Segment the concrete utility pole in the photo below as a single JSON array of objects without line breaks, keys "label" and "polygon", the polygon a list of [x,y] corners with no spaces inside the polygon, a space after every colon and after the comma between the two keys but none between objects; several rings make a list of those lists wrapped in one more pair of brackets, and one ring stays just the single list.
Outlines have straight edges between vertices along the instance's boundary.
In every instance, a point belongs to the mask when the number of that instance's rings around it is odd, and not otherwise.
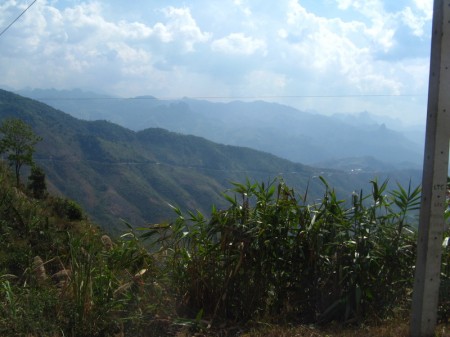
[{"label": "concrete utility pole", "polygon": [[445,222],[444,215],[446,204],[446,191],[449,155],[450,125],[450,0],[434,0],[434,7],[428,101],[426,138],[422,185],[422,196],[419,226],[419,232],[410,330],[410,337],[429,337],[434,336],[437,319],[437,312],[439,293],[443,234]]}]

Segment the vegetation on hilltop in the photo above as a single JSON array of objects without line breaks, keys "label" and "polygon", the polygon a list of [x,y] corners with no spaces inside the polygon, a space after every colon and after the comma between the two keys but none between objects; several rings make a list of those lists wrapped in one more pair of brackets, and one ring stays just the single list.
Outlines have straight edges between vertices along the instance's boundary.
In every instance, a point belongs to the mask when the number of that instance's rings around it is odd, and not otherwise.
[{"label": "vegetation on hilltop", "polygon": [[[127,231],[116,239],[111,239],[87,219],[81,207],[74,201],[46,193],[45,171],[37,167],[32,168],[27,186],[15,183],[16,177],[4,164],[0,162],[0,335],[26,336],[165,336],[169,334],[212,334],[224,327],[234,326],[249,327],[256,322],[321,325],[332,322],[343,324],[359,324],[391,316],[402,317],[409,311],[416,249],[416,233],[412,225],[414,212],[419,207],[420,189],[398,185],[396,190],[387,190],[387,182],[371,181],[371,194],[354,193],[348,202],[339,198],[334,188],[322,177],[317,178],[325,189],[321,198],[309,203],[307,187],[302,195],[298,194],[282,180],[277,179],[264,183],[234,183],[230,194],[222,195],[226,206],[220,209],[213,207],[210,215],[191,211],[186,214],[174,206],[174,219],[139,228],[127,224]],[[442,281],[439,311],[441,321],[447,321],[450,314],[449,286],[450,282],[449,251],[446,238],[442,264]],[[102,153],[110,146],[125,146],[119,143],[88,136],[86,146]],[[165,138],[166,130],[139,133],[150,145],[162,138],[161,144],[169,144],[172,134]],[[195,166],[195,157],[189,152],[197,147],[180,148],[181,159]],[[211,152],[211,166],[223,158],[212,143],[204,149]],[[108,133],[102,126],[106,121],[87,125],[101,132]],[[186,177],[181,174],[181,180],[173,181],[174,186],[161,183],[160,188],[169,190]],[[245,153],[231,147],[225,147],[225,151]],[[260,158],[255,152],[249,151],[257,163]],[[189,138],[194,144],[198,138]],[[158,151],[166,152],[163,145]]]},{"label": "vegetation on hilltop", "polygon": [[298,196],[281,181],[270,184],[235,184],[235,196],[226,196],[231,206],[225,211],[214,210],[209,220],[198,212],[185,217],[179,211],[179,218],[171,229],[173,233],[169,245],[174,254],[172,263],[177,294],[182,297],[187,310],[192,314],[200,312],[211,320],[275,320],[298,321],[306,323],[323,323],[335,320],[343,322],[360,321],[371,315],[383,315],[399,307],[408,308],[407,300],[412,286],[412,272],[415,261],[416,236],[407,216],[420,205],[420,189],[408,188],[389,193],[385,192],[386,184],[372,181],[373,191],[371,195],[354,194],[351,205],[348,209],[328,185],[322,200],[315,204],[306,204],[303,197]]},{"label": "vegetation on hilltop", "polygon": [[[282,176],[285,182],[297,191],[304,191],[308,187],[308,197],[311,202],[321,198],[324,188],[317,176],[324,176],[340,197],[346,198],[355,190],[363,189],[370,190],[369,180],[375,177],[374,173],[348,173],[343,171],[319,169],[287,161],[269,154],[245,148],[217,144],[198,137],[181,135],[161,129],[151,129],[135,132],[106,121],[82,121],[39,102],[0,89],[0,122],[7,118],[19,118],[29,125],[43,140],[36,145],[35,162],[46,171],[48,189],[77,201],[90,216],[109,233],[119,234],[122,226],[121,218],[138,227],[150,222],[155,223],[175,218],[174,214],[168,203],[187,210],[197,209],[206,214],[213,203],[220,209],[228,206],[221,196],[222,191],[227,189],[232,181],[243,182],[248,178],[257,181],[265,181]],[[392,188],[398,182],[405,186],[411,178],[414,185],[419,183],[420,172],[401,172],[378,173],[378,179],[382,181],[389,176]]]},{"label": "vegetation on hilltop", "polygon": [[[230,206],[222,210],[214,209],[208,218],[197,211],[186,214],[175,208],[178,217],[174,222],[149,226],[137,231],[130,227],[118,240],[112,240],[87,220],[78,206],[73,201],[48,195],[36,199],[32,189],[15,187],[13,175],[4,165],[0,165],[0,335],[17,336],[143,336],[194,335],[237,335],[236,325],[243,331],[261,321],[265,327],[245,336],[275,335],[275,330],[289,337],[287,329],[266,328],[275,323],[291,324],[360,323],[379,320],[390,315],[402,318],[408,310],[415,254],[415,232],[410,226],[409,212],[418,206],[419,189],[398,187],[397,191],[386,193],[386,183],[372,182],[373,190],[369,195],[355,194],[348,208],[323,179],[326,189],[323,199],[314,204],[305,204],[305,195],[300,196],[282,182],[235,184],[231,194],[224,196]],[[440,306],[441,320],[448,319],[448,292],[443,291]],[[450,253],[445,249],[443,261],[443,290],[449,282],[447,263]],[[321,336],[321,329],[299,328],[291,330],[293,335],[305,330],[309,336]],[[151,253],[142,246],[150,242],[155,245]],[[326,332],[327,336],[339,336],[336,332]]]},{"label": "vegetation on hilltop", "polygon": [[[239,146],[244,146],[272,153],[278,157],[315,166],[320,162],[330,168],[336,168],[334,161],[341,161],[345,158],[363,157],[369,154],[380,161],[403,167],[412,167],[421,168],[422,152],[422,141],[421,132],[415,135],[416,142],[412,142],[403,135],[373,121],[368,113],[357,123],[358,116],[352,115],[351,121],[335,116],[325,116],[302,111],[283,105],[261,101],[218,103],[192,99],[172,100],[144,99],[140,98],[132,99],[106,99],[94,93],[90,93],[50,90],[34,91],[24,90],[20,94],[39,100],[79,118],[91,120],[105,119],[136,131],[148,128],[160,127],[171,131],[200,136],[218,143]],[[78,99],[84,95],[95,99]]]},{"label": "vegetation on hilltop", "polygon": [[39,136],[35,135],[31,127],[20,119],[6,119],[0,126],[0,154],[6,153],[7,158],[15,169],[16,185],[18,187],[20,183],[20,171],[23,165],[33,165],[33,159],[32,157],[35,150],[35,146],[41,139]]},{"label": "vegetation on hilltop", "polygon": [[127,331],[128,335],[138,335],[144,326],[148,327],[155,322],[155,314],[165,315],[172,306],[164,303],[163,287],[157,283],[159,273],[154,259],[139,243],[134,234],[130,231],[114,242],[94,225],[85,219],[80,207],[71,200],[52,196],[36,199],[31,191],[13,186],[14,179],[7,168],[1,163],[0,168],[0,336],[111,336],[121,331]]},{"label": "vegetation on hilltop", "polygon": [[153,323],[154,316],[165,312],[165,308],[159,306],[164,298],[162,288],[157,282],[159,273],[154,259],[140,244],[131,230],[115,242],[87,220],[80,206],[71,200],[47,194],[44,170],[36,166],[32,167],[26,187],[20,182],[17,163],[33,165],[34,142],[39,139],[24,122],[18,119],[5,120],[0,129],[3,133],[1,150],[13,153],[8,158],[14,169],[16,184],[13,183],[12,172],[0,160],[0,335],[15,336],[109,336],[126,331],[130,334],[138,334],[143,326],[147,327]]}]

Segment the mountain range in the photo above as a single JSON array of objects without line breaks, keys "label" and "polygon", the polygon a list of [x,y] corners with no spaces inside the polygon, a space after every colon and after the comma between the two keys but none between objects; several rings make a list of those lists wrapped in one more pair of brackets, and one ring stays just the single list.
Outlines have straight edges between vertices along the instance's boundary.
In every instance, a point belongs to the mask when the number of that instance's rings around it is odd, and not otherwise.
[{"label": "mountain range", "polygon": [[381,164],[397,168],[422,168],[424,129],[416,128],[404,129],[403,132],[395,131],[385,125],[401,125],[399,121],[389,120],[385,123],[379,123],[367,112],[362,112],[358,115],[347,115],[339,114],[328,116],[302,111],[284,105],[260,101],[250,102],[235,101],[227,103],[222,103],[191,99],[169,100],[160,100],[152,96],[143,96],[131,98],[122,98],[78,90],[64,91],[42,90],[21,90],[20,94],[41,101],[76,117],[87,120],[107,120],[133,130],[138,131],[152,127],[158,127],[179,133],[199,136],[218,143],[239,146],[243,146],[271,153],[282,158],[305,164],[330,168],[340,168],[337,163],[348,158],[369,158],[377,160]]},{"label": "mountain range", "polygon": [[[201,137],[176,133],[160,128],[149,128],[138,131],[131,130],[108,121],[87,121],[79,119],[45,104],[4,90],[0,90],[0,122],[7,117],[22,118],[44,140],[36,146],[35,161],[46,171],[49,188],[79,202],[93,219],[109,232],[118,232],[122,226],[121,218],[135,226],[168,221],[175,217],[171,204],[184,211],[197,209],[207,214],[213,204],[220,208],[226,207],[228,202],[220,195],[232,186],[231,182],[255,181],[268,183],[279,176],[300,195],[307,192],[311,202],[323,195],[324,187],[318,176],[323,176],[341,197],[349,197],[354,190],[368,189],[369,180],[377,178],[381,181],[389,176],[392,184],[398,182],[405,186],[411,179],[414,186],[420,182],[420,170],[393,170],[382,172],[374,170],[340,170],[316,168],[277,157],[272,154],[248,148],[214,143]],[[187,103],[180,102],[171,104],[179,104],[186,107]],[[110,104],[119,102],[115,100],[107,100]],[[134,115],[130,109],[127,114]]]}]

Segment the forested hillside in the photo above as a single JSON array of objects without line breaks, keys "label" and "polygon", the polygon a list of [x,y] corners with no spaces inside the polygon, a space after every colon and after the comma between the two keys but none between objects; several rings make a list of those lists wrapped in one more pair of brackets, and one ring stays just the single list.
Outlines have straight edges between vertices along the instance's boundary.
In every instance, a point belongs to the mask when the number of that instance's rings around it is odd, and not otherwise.
[{"label": "forested hillside", "polygon": [[74,337],[115,336],[126,331],[128,336],[138,336],[144,330],[158,331],[158,321],[154,314],[165,315],[174,313],[173,307],[166,301],[163,285],[156,287],[159,276],[153,258],[130,231],[121,240],[113,240],[85,217],[84,211],[72,200],[48,194],[42,195],[38,198],[24,185],[16,187],[14,173],[0,162],[0,336],[70,336]]},{"label": "forested hillside", "polygon": [[278,158],[269,154],[245,148],[221,145],[196,137],[177,134],[161,129],[148,129],[136,132],[105,121],[83,121],[36,101],[2,90],[0,94],[0,121],[8,117],[21,118],[44,140],[37,145],[35,161],[46,170],[50,188],[74,199],[81,204],[92,217],[105,228],[114,232],[123,226],[121,217],[136,226],[148,223],[164,222],[175,216],[170,204],[185,210],[198,209],[207,213],[214,203],[218,208],[225,206],[220,194],[232,186],[231,182],[259,181],[268,182],[280,176],[300,194],[308,194],[309,200],[314,200],[322,195],[324,187],[317,176],[324,176],[343,198],[362,188],[370,189],[369,181],[378,177],[381,181],[388,175],[394,187],[396,181],[406,185],[412,178],[414,183],[418,183],[420,173],[413,171],[399,171],[387,173],[347,173],[342,171],[317,169]]},{"label": "forested hillside", "polygon": [[[81,203],[93,206],[90,215],[106,221],[101,225],[109,232],[121,230],[123,234],[114,241],[86,218],[86,214],[74,201],[26,188],[25,173],[20,186],[14,186],[15,179],[4,163],[0,163],[0,314],[0,332],[6,335],[101,336],[160,336],[181,333],[185,336],[201,333],[211,335],[233,333],[235,325],[249,330],[249,322],[264,322],[264,326],[279,321],[312,324],[369,322],[374,316],[379,323],[392,316],[404,323],[413,281],[413,268],[416,250],[415,213],[420,205],[420,187],[404,181],[408,175],[407,171],[391,172],[391,180],[402,182],[392,191],[381,175],[371,178],[359,172],[349,174],[335,170],[319,170],[249,149],[215,144],[198,137],[180,135],[161,129],[150,129],[134,132],[105,121],[89,122],[81,121],[34,101],[0,90],[0,122],[11,117],[21,119],[44,139],[36,145],[35,161],[52,177],[48,181],[55,191],[75,192]],[[126,209],[134,205],[143,223],[125,223],[119,230],[118,218],[134,216]],[[438,304],[441,320],[448,318],[448,297],[444,292]],[[447,289],[449,282],[446,248],[442,268],[442,290]],[[164,214],[164,198],[184,203],[181,207],[167,207],[171,213]],[[146,212],[150,208],[164,220],[145,223]],[[226,182],[231,189],[225,196],[215,189],[226,188]],[[197,205],[209,210],[186,212]],[[268,174],[277,173],[285,178],[269,179]],[[286,179],[298,184],[299,190],[286,183]],[[212,207],[213,197],[217,198],[217,208]],[[231,177],[244,183],[230,183]],[[102,204],[106,197],[110,204]]]},{"label": "forested hillside", "polygon": [[288,106],[263,101],[218,103],[201,100],[184,99],[178,100],[160,100],[152,96],[142,96],[128,99],[90,93],[79,90],[68,91],[46,90],[23,90],[20,94],[39,100],[79,118],[89,120],[108,120],[136,131],[151,127],[159,127],[179,133],[200,136],[218,143],[239,146],[244,146],[268,152],[292,161],[312,165],[320,163],[334,169],[333,161],[359,157],[362,162],[366,156],[370,156],[381,162],[397,168],[421,168],[423,153],[424,128],[409,139],[404,135],[370,119],[369,114],[365,113],[359,122],[354,115],[351,120],[333,116],[326,116],[298,110]]}]

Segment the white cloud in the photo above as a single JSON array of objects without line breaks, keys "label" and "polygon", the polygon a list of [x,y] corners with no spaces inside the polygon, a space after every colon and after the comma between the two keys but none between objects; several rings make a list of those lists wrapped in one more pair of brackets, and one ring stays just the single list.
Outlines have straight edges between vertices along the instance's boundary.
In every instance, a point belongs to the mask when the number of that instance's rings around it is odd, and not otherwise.
[{"label": "white cloud", "polygon": [[290,0],[288,6],[287,19],[287,23],[291,25],[295,25],[300,26],[298,25],[306,26],[314,19],[314,15],[307,12],[307,10],[297,1],[299,0]]},{"label": "white cloud", "polygon": [[[291,0],[288,7],[287,18],[288,28],[278,29],[278,37],[288,45],[282,48],[293,66],[298,69],[298,73],[324,83],[323,90],[341,90],[345,88],[346,93],[394,94],[411,93],[412,86],[409,82],[413,76],[408,68],[410,64],[405,61],[385,60],[379,55],[388,55],[399,43],[396,39],[397,26],[395,22],[399,13],[388,13],[384,11],[381,0],[337,0],[340,9],[345,10],[351,8],[363,14],[367,21],[346,21],[336,18],[327,18],[318,16],[301,5],[299,1]],[[426,74],[420,73],[424,77],[417,76],[413,78],[416,84],[414,90],[426,88]]]},{"label": "white cloud", "polygon": [[245,90],[256,92],[260,95],[265,96],[273,96],[282,93],[288,82],[286,74],[280,74],[268,71],[260,70],[256,70],[249,73],[245,76],[244,81],[246,88]]},{"label": "white cloud", "polygon": [[249,37],[242,33],[233,33],[221,39],[214,40],[211,45],[213,51],[226,53],[229,54],[252,55],[259,51],[264,56],[267,52],[267,46],[265,40]]},{"label": "white cloud", "polygon": [[364,31],[361,32],[366,35],[374,45],[378,46],[383,52],[388,52],[395,44],[394,38],[396,26],[396,19],[394,13],[387,13],[384,9],[383,2],[380,0],[336,0],[340,9],[347,10],[351,8],[364,16],[368,20],[368,24],[365,24]]},{"label": "white cloud", "polygon": [[277,32],[278,37],[282,39],[286,39],[289,35],[286,29],[280,28]]},{"label": "white cloud", "polygon": [[[429,29],[431,24],[432,0],[365,0],[279,0],[275,2],[254,0],[235,0],[226,2],[168,0],[163,2],[139,0],[127,2],[100,0],[80,0],[74,1],[40,0],[0,38],[0,82],[11,87],[43,87],[96,89],[121,95],[153,94],[163,96],[225,96],[290,95],[307,94],[312,95],[426,93],[427,84]],[[27,6],[22,0],[0,0],[0,27],[4,27]],[[317,100],[311,103],[311,108],[334,110],[336,105]],[[302,109],[304,101],[290,101]],[[117,2],[121,7],[121,12],[115,12]],[[355,105],[354,109],[361,110],[360,105]],[[375,103],[369,108],[376,109]]]},{"label": "white cloud", "polygon": [[252,15],[252,12],[249,6],[244,5],[244,1],[242,0],[233,0],[233,3],[241,10],[244,15],[248,17]]},{"label": "white cloud", "polygon": [[385,7],[386,1],[376,0],[336,0],[339,9],[344,10],[353,9],[360,13],[370,20],[372,26],[366,31],[384,47],[386,52],[395,44],[394,37],[395,32],[399,29],[401,24],[403,24],[410,28],[413,34],[419,37],[423,37],[426,24],[431,22],[433,9],[432,10],[433,0],[413,0],[409,1],[410,5],[402,6],[402,9],[397,12],[386,12]]},{"label": "white cloud", "polygon": [[163,24],[161,23],[156,23],[153,28],[155,34],[162,42],[167,43],[172,42],[174,39],[173,33],[170,30],[170,29]]},{"label": "white cloud", "polygon": [[348,9],[351,5],[353,1],[354,0],[336,0],[336,1],[338,4],[338,8],[344,10]]},{"label": "white cloud", "polygon": [[406,7],[401,14],[401,18],[404,23],[412,30],[414,35],[418,36],[422,36],[424,32],[423,30],[424,24],[424,20],[415,15],[410,7]]},{"label": "white cloud", "polygon": [[[317,71],[324,72],[329,71],[346,73],[358,63],[368,56],[367,40],[363,40],[363,45],[358,45],[358,39],[351,39],[356,32],[364,31],[365,26],[361,23],[355,22],[350,22],[346,23],[339,19],[327,19],[315,16],[314,14],[310,13],[296,1],[291,1],[287,21],[290,25],[290,29],[282,30],[280,36],[291,43],[291,47],[300,58],[302,64],[307,67],[313,66]],[[289,30],[289,36],[286,36]]]},{"label": "white cloud", "polygon": [[118,58],[122,61],[126,63],[148,63],[151,59],[151,54],[145,50],[137,48],[133,48],[123,42],[118,42],[114,43],[107,43],[108,49],[117,53]]},{"label": "white cloud", "polygon": [[[152,58],[152,46],[157,40],[164,44],[172,43],[177,51],[194,52],[196,43],[206,43],[210,38],[210,34],[202,31],[193,18],[188,8],[169,7],[162,9],[165,19],[150,26],[142,22],[131,22],[124,19],[115,22],[104,16],[104,8],[100,2],[82,2],[72,7],[58,9],[45,1],[37,3],[3,38],[4,45],[8,46],[7,52],[0,56],[0,63],[12,63],[6,58],[10,57],[14,59],[14,64],[19,64],[18,60],[27,57],[20,69],[26,69],[21,76],[25,86],[30,86],[39,79],[46,86],[60,83],[58,79],[73,78],[71,85],[107,87],[112,86],[114,81],[119,82],[126,79],[132,81],[143,78],[140,74],[153,75],[152,62],[159,58]],[[17,12],[17,4],[13,1],[2,5],[9,15],[0,15],[0,23],[5,17],[11,17],[11,13]],[[111,81],[106,80],[114,75],[118,77]]]},{"label": "white cloud", "polygon": [[431,20],[433,13],[433,0],[414,0],[414,3],[417,8],[421,11],[422,11],[424,15],[427,20]]},{"label": "white cloud", "polygon": [[201,30],[192,16],[189,8],[181,8],[170,7],[163,9],[163,11],[168,19],[169,19],[167,24],[157,23],[154,28],[156,33],[163,42],[171,42],[175,39],[179,39],[182,41],[186,51],[190,52],[194,51],[194,45],[197,43],[204,43],[210,40],[211,34],[207,32],[203,32]]},{"label": "white cloud", "polygon": [[426,3],[420,3],[419,12],[410,7],[407,7],[399,14],[403,23],[408,27],[409,27],[414,35],[419,37],[423,37],[425,32],[424,30],[426,25],[431,19],[432,15],[429,11],[424,5]]}]

